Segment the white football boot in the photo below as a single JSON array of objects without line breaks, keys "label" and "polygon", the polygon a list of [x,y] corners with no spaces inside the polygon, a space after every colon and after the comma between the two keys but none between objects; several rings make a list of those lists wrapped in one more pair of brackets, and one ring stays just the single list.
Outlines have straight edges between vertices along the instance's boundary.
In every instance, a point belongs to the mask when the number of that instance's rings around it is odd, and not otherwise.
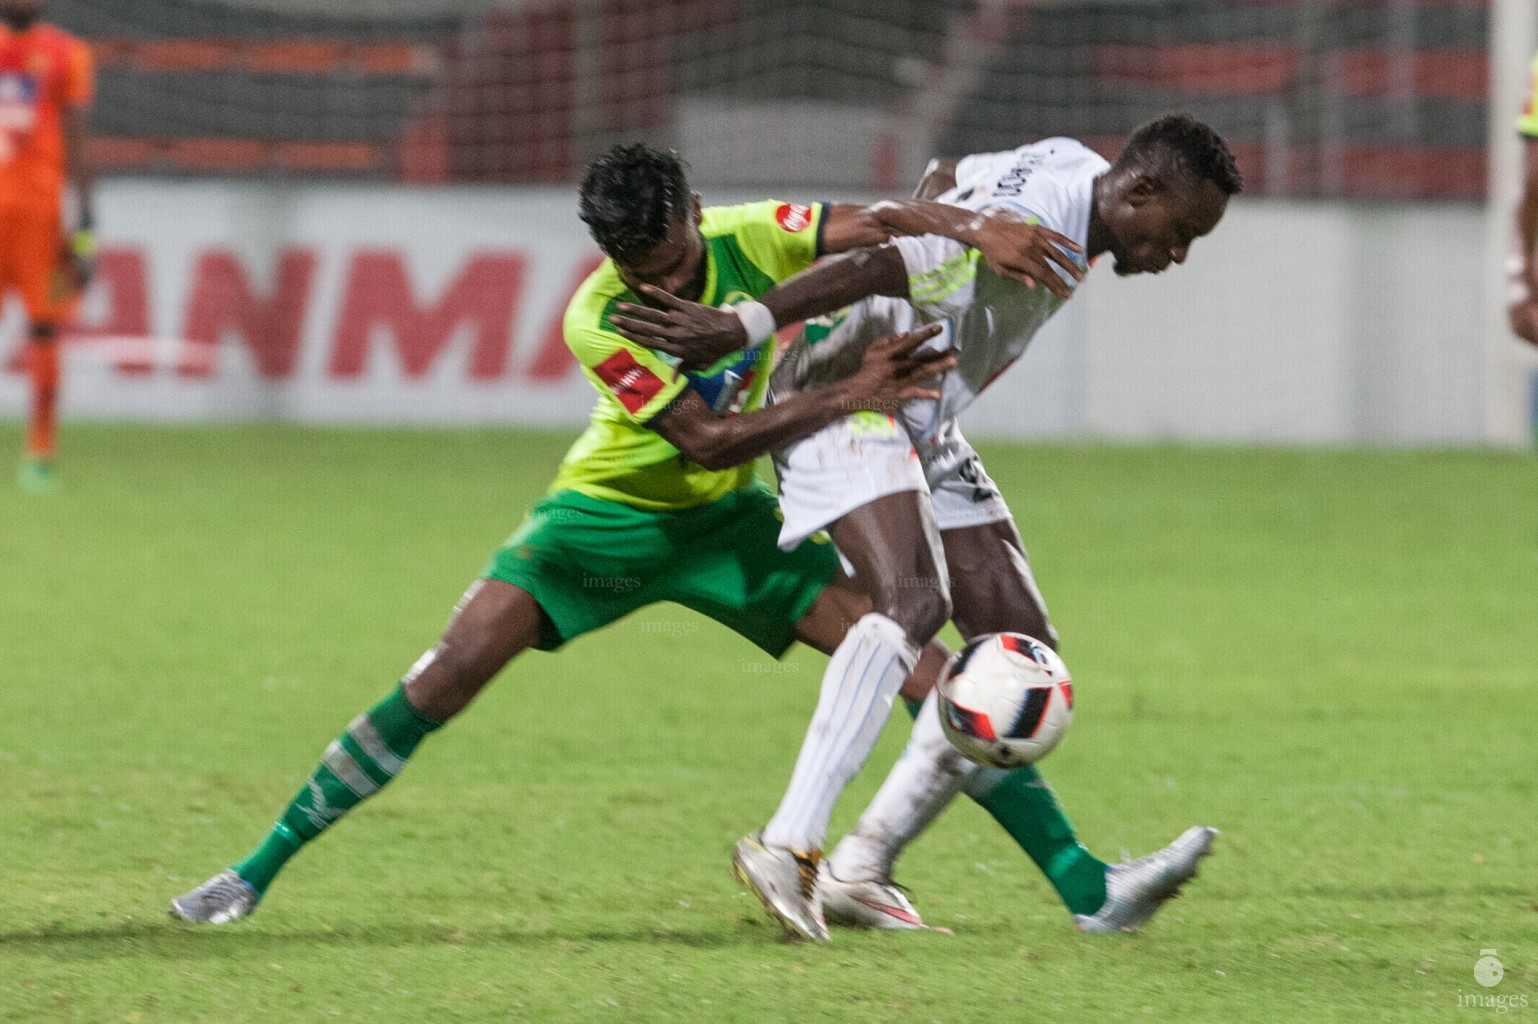
[{"label": "white football boot", "polygon": [[818,888],[823,912],[827,921],[847,927],[890,930],[929,930],[900,887],[888,880],[844,881],[833,875],[830,865],[825,860],[819,869]]},{"label": "white football boot", "polygon": [[829,933],[820,908],[817,890],[818,865],[821,861],[821,850],[800,851],[766,845],[755,834],[739,841],[733,854],[732,867],[735,877],[759,898],[768,913],[779,921],[790,935],[816,941],[828,941]]},{"label": "white football boot", "polygon": [[1139,929],[1170,899],[1177,895],[1182,885],[1196,875],[1200,858],[1209,854],[1218,831],[1211,827],[1198,826],[1188,829],[1167,847],[1129,863],[1107,866],[1107,901],[1094,915],[1074,915],[1074,923],[1081,932],[1092,933],[1130,932]]},{"label": "white football boot", "polygon": [[169,912],[172,917],[191,923],[223,924],[250,915],[255,909],[259,898],[254,888],[233,870],[225,870],[194,889],[171,900]]}]

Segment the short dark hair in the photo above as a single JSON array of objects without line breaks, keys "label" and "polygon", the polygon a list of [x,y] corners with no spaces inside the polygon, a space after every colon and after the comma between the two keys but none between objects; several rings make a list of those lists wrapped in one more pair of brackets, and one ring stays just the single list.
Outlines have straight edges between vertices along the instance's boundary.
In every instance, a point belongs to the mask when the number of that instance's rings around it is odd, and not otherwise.
[{"label": "short dark hair", "polygon": [[1227,195],[1237,194],[1243,187],[1243,180],[1232,153],[1224,140],[1213,128],[1188,113],[1166,115],[1146,123],[1133,131],[1112,166],[1113,171],[1134,170],[1165,178],[1175,175],[1182,175],[1194,181],[1209,180]]},{"label": "short dark hair", "polygon": [[580,187],[579,213],[600,249],[613,258],[640,254],[655,247],[665,238],[671,221],[687,215],[691,205],[691,196],[682,161],[675,152],[654,150],[640,142],[615,146],[590,164]]}]

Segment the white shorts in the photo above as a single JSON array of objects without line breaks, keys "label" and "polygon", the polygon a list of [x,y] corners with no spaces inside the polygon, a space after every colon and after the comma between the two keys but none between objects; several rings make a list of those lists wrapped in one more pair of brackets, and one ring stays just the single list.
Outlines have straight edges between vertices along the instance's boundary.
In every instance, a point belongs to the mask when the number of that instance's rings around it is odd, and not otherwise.
[{"label": "white shorts", "polygon": [[916,446],[895,418],[870,412],[847,417],[775,454],[783,523],[778,545],[787,551],[856,509],[886,495],[917,490],[929,495],[939,530],[943,531],[1009,520],[1011,516],[1004,499],[954,421],[944,424],[933,442]]}]

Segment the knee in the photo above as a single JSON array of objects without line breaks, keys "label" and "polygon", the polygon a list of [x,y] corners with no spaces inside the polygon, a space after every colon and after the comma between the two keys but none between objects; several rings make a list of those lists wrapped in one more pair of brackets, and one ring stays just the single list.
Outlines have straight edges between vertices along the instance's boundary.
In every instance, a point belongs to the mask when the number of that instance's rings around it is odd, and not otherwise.
[{"label": "knee", "polygon": [[898,623],[913,643],[921,647],[935,636],[952,615],[952,605],[948,583],[943,577],[898,577],[892,581],[877,606],[886,615]]},{"label": "knee", "polygon": [[1021,632],[1042,642],[1056,652],[1059,646],[1058,634],[1043,610],[1033,604],[1030,614],[1019,617],[1021,623],[1007,627],[1010,631]]},{"label": "knee", "polygon": [[972,593],[966,594],[960,611],[955,613],[956,624],[965,638],[970,639],[990,633],[1013,632],[1031,636],[1057,651],[1059,643],[1058,634],[1040,602],[1029,595],[1015,597],[995,591],[984,591],[981,595]]},{"label": "knee", "polygon": [[429,651],[413,666],[404,683],[408,697],[418,710],[440,722],[446,722],[469,704],[501,666],[492,664],[487,652],[472,643],[443,641]]}]

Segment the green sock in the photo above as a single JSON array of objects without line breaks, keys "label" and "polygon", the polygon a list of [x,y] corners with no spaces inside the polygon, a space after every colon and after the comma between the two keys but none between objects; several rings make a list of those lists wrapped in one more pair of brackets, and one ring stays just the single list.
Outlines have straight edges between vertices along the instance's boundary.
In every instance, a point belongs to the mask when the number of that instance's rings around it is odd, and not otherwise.
[{"label": "green sock", "polygon": [[424,736],[442,726],[415,709],[406,698],[403,689],[399,686],[373,708],[353,720],[342,734],[327,748],[319,765],[289,805],[264,841],[233,869],[262,895],[288,859],[357,804],[382,788],[399,773]]},{"label": "green sock", "polygon": [[[1106,865],[1081,845],[1053,792],[1033,766],[1007,771],[982,767],[968,778],[963,789],[972,799],[989,812],[1044,873],[1072,914],[1095,914],[1106,901]],[[919,704],[908,703],[909,714],[916,716]]]}]

